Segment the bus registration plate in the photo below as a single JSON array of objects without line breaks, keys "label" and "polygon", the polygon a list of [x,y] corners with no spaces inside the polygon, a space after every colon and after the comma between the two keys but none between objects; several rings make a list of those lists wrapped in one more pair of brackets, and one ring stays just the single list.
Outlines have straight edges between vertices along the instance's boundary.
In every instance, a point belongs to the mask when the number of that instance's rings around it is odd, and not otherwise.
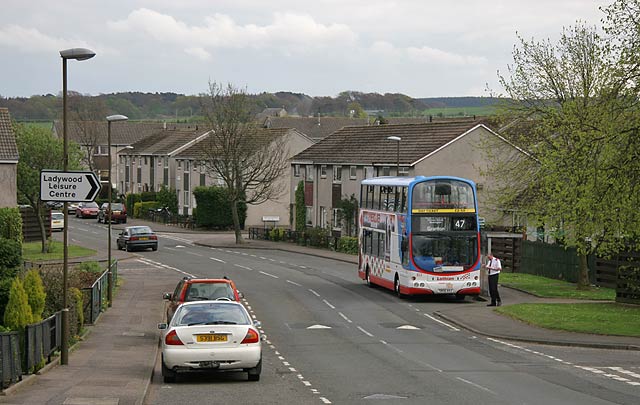
[{"label": "bus registration plate", "polygon": [[200,335],[196,335],[196,341],[199,342],[226,342],[228,338],[226,334],[198,334]]}]

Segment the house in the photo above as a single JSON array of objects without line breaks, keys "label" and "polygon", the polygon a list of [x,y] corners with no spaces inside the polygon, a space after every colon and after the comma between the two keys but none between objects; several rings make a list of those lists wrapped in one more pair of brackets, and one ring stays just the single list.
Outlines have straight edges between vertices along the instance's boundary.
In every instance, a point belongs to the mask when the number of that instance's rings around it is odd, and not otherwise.
[{"label": "house", "polygon": [[0,189],[3,193],[0,193],[0,207],[17,207],[17,168],[19,156],[15,136],[8,108],[0,108]]},{"label": "house", "polygon": [[133,143],[118,153],[117,160],[117,177],[119,178],[118,189],[122,190],[125,194],[130,192],[137,193],[148,191],[158,191],[163,185],[179,191],[183,189],[180,184],[181,180],[179,173],[183,169],[176,164],[175,155],[199,141],[210,131],[193,125],[192,127],[168,127],[154,132],[143,139]]},{"label": "house", "polygon": [[[83,153],[82,162],[86,169],[96,172],[103,182],[108,178],[108,158],[109,154],[108,141],[108,124],[106,120],[102,121],[67,121],[67,139],[79,144]],[[125,122],[112,122],[111,129],[112,182],[120,192],[125,192],[121,187],[124,182],[122,177],[118,173],[118,163],[116,159],[118,152],[143,139],[168,127],[175,128],[177,124],[156,123],[123,121]],[[61,139],[63,135],[63,128],[62,121],[56,120],[53,126],[53,134]]]},{"label": "house", "polygon": [[352,196],[360,200],[360,180],[377,176],[451,175],[470,179],[476,182],[478,190],[479,214],[488,221],[499,222],[504,221],[503,212],[485,204],[494,180],[483,177],[481,170],[486,167],[479,149],[482,143],[505,141],[482,120],[448,120],[418,124],[357,126],[346,126],[293,157],[291,169],[291,186],[290,203],[294,203],[295,190],[301,180],[305,190],[306,226],[330,228],[336,235],[342,232],[342,226],[337,205],[340,200]]},{"label": "house", "polygon": [[[185,215],[191,215],[196,204],[193,194],[194,187],[215,185],[224,186],[224,182],[207,171],[202,161],[208,159],[201,143],[206,139],[202,138],[198,142],[194,142],[190,147],[183,149],[172,157],[176,162],[175,187],[178,191],[180,211]],[[258,226],[265,226],[263,219],[268,218],[272,220],[268,225],[290,226],[290,209],[289,198],[291,181],[289,178],[290,172],[287,170],[279,181],[274,184],[274,188],[281,191],[279,195],[258,205],[248,204],[247,209],[247,217],[245,221],[245,227]],[[258,129],[256,136],[266,140],[284,151],[283,156],[287,160],[314,144],[313,140],[295,129],[287,128],[277,129]]]},{"label": "house", "polygon": [[266,118],[262,124],[264,128],[294,128],[314,141],[318,141],[324,138],[341,128],[347,126],[357,126],[368,125],[368,118],[330,117],[275,117],[271,116]]}]

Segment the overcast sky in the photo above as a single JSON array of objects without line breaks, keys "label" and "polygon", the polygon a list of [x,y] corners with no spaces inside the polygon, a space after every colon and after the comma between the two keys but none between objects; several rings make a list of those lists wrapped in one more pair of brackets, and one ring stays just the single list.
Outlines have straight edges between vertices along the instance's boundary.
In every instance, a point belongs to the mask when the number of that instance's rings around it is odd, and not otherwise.
[{"label": "overcast sky", "polygon": [[527,38],[557,38],[563,27],[573,25],[577,19],[599,26],[602,15],[597,6],[608,5],[609,0],[242,0],[0,0],[0,96],[11,97],[61,93],[62,77],[60,50],[84,46],[96,52],[96,57],[88,61],[68,63],[69,89],[92,95],[125,91],[173,92],[191,95],[206,92],[209,81],[231,83],[252,93],[284,91],[300,92],[313,96],[334,96],[345,90],[385,93],[403,93],[413,97],[486,96],[486,86],[499,91],[496,71],[505,71],[518,33]]}]

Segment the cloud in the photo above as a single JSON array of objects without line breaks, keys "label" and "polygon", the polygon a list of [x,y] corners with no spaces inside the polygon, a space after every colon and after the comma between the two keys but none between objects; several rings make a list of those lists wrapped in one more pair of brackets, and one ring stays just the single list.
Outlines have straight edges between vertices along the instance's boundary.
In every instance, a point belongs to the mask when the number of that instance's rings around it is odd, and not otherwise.
[{"label": "cloud", "polygon": [[0,45],[4,45],[13,48],[18,49],[25,53],[55,52],[64,49],[76,47],[88,47],[88,45],[82,41],[72,41],[45,35],[35,28],[26,28],[16,25],[10,25],[0,29]]},{"label": "cloud", "polygon": [[202,48],[198,47],[193,47],[185,49],[185,53],[193,56],[204,61],[207,61],[212,59],[212,55],[208,52]]},{"label": "cloud", "polygon": [[228,15],[222,14],[215,14],[204,19],[204,24],[199,26],[191,26],[170,16],[145,8],[132,11],[124,20],[108,22],[107,26],[113,31],[127,33],[127,35],[143,35],[164,43],[180,45],[187,49],[199,48],[203,50],[214,48],[240,49],[270,47],[290,51],[341,45],[355,42],[357,35],[345,24],[331,24],[327,25],[316,22],[311,16],[291,13],[274,13],[271,22],[265,25],[249,24],[241,25]]},{"label": "cloud", "polygon": [[419,48],[415,47],[410,47],[406,48],[406,53],[409,58],[417,62],[439,65],[459,66],[472,65],[484,65],[489,62],[483,57],[460,55],[455,53],[449,52],[434,48],[424,46]]}]

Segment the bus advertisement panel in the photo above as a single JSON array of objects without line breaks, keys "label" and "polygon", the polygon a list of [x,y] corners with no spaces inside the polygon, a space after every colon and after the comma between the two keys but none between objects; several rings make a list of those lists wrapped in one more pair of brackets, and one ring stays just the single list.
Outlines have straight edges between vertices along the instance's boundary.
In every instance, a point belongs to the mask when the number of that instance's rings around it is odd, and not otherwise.
[{"label": "bus advertisement panel", "polygon": [[376,284],[392,290],[399,295],[452,294],[462,299],[467,295],[480,295],[480,239],[475,182],[467,179],[441,176],[433,177],[418,176],[414,177],[377,177],[363,180],[361,184],[359,223],[359,258],[358,275],[370,285]]}]

